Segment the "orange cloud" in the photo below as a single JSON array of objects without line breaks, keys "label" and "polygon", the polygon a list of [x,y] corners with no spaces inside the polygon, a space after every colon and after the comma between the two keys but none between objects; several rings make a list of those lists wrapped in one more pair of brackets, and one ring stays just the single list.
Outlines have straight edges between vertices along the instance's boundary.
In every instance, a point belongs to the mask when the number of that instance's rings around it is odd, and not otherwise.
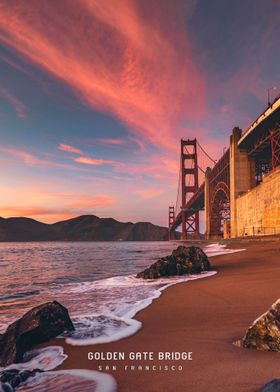
[{"label": "orange cloud", "polygon": [[63,143],[59,144],[58,148],[59,150],[75,154],[82,154],[82,151],[79,149],[69,145],[65,144],[61,144]]},{"label": "orange cloud", "polygon": [[31,207],[10,206],[0,206],[1,217],[2,216],[10,216],[14,217],[19,216],[23,216],[28,217],[42,215],[53,215],[60,214],[60,212],[55,210],[46,208],[39,207],[35,207],[29,206]]},{"label": "orange cloud", "polygon": [[[100,196],[78,195],[70,195],[76,201],[63,203],[64,200],[59,198],[59,195],[57,195],[56,205],[45,206],[37,205],[16,205],[12,206],[4,204],[0,206],[0,215],[4,217],[16,217],[20,216],[36,218],[37,219],[52,222],[59,219],[64,219],[78,215],[95,213],[102,210],[105,207],[113,205],[116,201],[114,197],[104,195]],[[44,197],[43,193],[40,199],[47,201],[48,196]],[[98,211],[93,211],[92,208],[98,209]]]},{"label": "orange cloud", "polygon": [[0,15],[0,26],[2,42],[32,62],[69,86],[85,102],[91,107],[112,113],[143,137],[161,147],[177,149],[177,139],[184,131],[181,125],[184,119],[198,121],[205,112],[205,79],[199,70],[194,60],[190,43],[186,37],[185,25],[189,4],[194,3],[175,0],[169,4],[165,2],[163,8],[160,2],[125,0],[100,1],[96,0],[77,0],[59,1],[54,4],[35,0],[11,2],[6,0],[1,2]]},{"label": "orange cloud", "polygon": [[1,96],[10,102],[10,104],[14,107],[17,117],[21,118],[25,118],[27,113],[27,108],[25,104],[11,93],[10,91],[5,88],[0,86],[0,96]]},{"label": "orange cloud", "polygon": [[161,195],[165,192],[164,191],[163,189],[159,190],[153,189],[142,189],[144,190],[139,190],[134,193],[138,194],[141,198],[145,199],[149,199],[160,196]]}]

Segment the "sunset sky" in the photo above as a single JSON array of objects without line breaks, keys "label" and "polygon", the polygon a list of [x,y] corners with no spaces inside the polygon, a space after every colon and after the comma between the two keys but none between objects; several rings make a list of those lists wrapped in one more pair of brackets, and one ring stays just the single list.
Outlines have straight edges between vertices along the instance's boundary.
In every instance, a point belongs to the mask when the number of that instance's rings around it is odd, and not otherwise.
[{"label": "sunset sky", "polygon": [[[267,88],[276,86],[280,89],[279,70],[280,2],[272,0],[77,0],[0,0],[0,149],[1,171],[0,216],[26,216],[46,222],[52,222],[82,214],[93,214],[103,217],[113,217],[122,221],[149,221],[167,226],[167,207],[175,203],[177,190],[180,138],[197,138],[213,158],[218,158],[228,142],[231,129],[237,125],[244,129],[263,111],[267,103]],[[280,91],[271,90],[273,99]]]}]

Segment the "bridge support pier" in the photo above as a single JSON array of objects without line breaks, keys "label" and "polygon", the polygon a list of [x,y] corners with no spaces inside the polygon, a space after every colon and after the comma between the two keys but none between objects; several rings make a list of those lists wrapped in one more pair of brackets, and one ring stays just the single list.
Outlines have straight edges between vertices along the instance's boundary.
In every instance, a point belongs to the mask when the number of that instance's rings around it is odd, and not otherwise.
[{"label": "bridge support pier", "polygon": [[241,129],[235,127],[232,132],[230,139],[230,230],[232,238],[237,237],[238,233],[238,222],[237,215],[236,200],[239,196],[243,194],[249,190],[254,186],[255,178],[255,167],[254,160],[250,159],[247,152],[243,152],[239,150],[238,146],[238,142],[240,138],[242,133]]},{"label": "bridge support pier", "polygon": [[211,219],[211,209],[210,190],[210,178],[211,170],[208,166],[205,172],[205,177],[204,194],[205,214],[205,235],[206,239],[210,239]]}]

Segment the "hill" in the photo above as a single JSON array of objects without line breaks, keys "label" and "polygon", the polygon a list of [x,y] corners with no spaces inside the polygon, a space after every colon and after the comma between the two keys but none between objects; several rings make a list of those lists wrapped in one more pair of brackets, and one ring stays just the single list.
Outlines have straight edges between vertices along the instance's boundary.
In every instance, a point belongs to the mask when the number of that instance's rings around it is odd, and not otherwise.
[{"label": "hill", "polygon": [[52,224],[47,224],[28,218],[21,217],[11,218],[0,218],[0,242],[21,241],[118,241],[122,240],[127,241],[158,241],[167,240],[168,236],[168,229],[166,228],[154,225],[148,222],[143,222],[133,223],[129,222],[123,223],[111,218],[102,218],[92,215],[85,215]]}]

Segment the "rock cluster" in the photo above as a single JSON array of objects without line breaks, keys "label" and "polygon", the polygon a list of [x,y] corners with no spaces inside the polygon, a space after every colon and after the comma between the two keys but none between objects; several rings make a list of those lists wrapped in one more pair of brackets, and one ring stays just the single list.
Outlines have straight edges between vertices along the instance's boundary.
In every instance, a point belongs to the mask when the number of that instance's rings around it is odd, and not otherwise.
[{"label": "rock cluster", "polygon": [[260,392],[279,392],[280,390],[280,379],[275,379],[271,381],[264,385]]},{"label": "rock cluster", "polygon": [[191,274],[198,274],[205,271],[209,271],[211,268],[211,266],[207,256],[201,248],[192,246],[190,247],[180,246],[174,250],[170,256],[164,257],[160,259],[149,267],[143,271],[137,274],[136,278],[153,279],[162,277],[166,277],[178,275]]},{"label": "rock cluster", "polygon": [[248,329],[241,343],[242,343],[243,347],[256,349],[264,351],[280,351],[280,299],[274,303],[268,311],[257,319]]},{"label": "rock cluster", "polygon": [[38,372],[42,372],[43,371],[39,369],[35,369],[31,371],[30,370],[26,370],[20,371],[21,370],[10,368],[12,369],[7,369],[0,372],[0,392],[14,392],[15,388],[19,387],[22,383],[26,382],[29,378],[35,376]]},{"label": "rock cluster", "polygon": [[13,363],[20,362],[23,358],[24,353],[29,350],[35,345],[49,340],[61,334],[65,331],[71,331],[75,329],[66,308],[56,301],[43,304],[32,309],[28,312],[20,319],[10,325],[4,334],[0,336],[0,366],[5,367]]}]

